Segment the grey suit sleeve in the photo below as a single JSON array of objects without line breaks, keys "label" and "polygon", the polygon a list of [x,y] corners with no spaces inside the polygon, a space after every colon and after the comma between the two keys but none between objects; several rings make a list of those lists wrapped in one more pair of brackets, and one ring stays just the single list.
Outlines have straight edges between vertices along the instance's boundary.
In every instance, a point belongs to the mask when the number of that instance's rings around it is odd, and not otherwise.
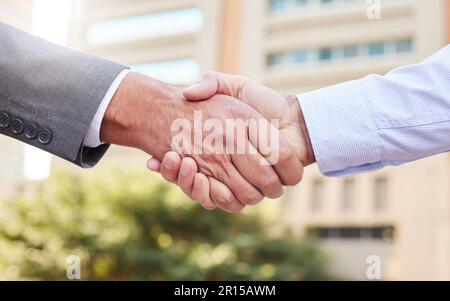
[{"label": "grey suit sleeve", "polygon": [[95,149],[83,147],[83,141],[93,118],[101,102],[114,80],[126,67],[106,60],[54,45],[41,39],[25,33],[0,22],[0,133],[14,138],[44,150],[85,168],[94,166],[106,152],[108,145],[103,145]]}]

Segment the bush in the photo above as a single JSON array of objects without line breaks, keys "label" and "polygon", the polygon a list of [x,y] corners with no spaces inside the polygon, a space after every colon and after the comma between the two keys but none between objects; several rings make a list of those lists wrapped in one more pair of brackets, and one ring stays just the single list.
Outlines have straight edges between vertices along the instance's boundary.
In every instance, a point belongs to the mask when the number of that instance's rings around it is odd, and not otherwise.
[{"label": "bush", "polygon": [[16,199],[4,201],[0,208],[0,279],[47,279],[51,280],[66,279],[66,259],[70,254],[80,256],[82,265],[81,272],[82,279],[143,280],[315,280],[331,279],[324,267],[326,263],[324,255],[311,242],[302,242],[287,234],[280,238],[268,238],[267,226],[257,213],[233,215],[217,211],[208,212],[200,208],[176,189],[145,173],[114,169],[108,173],[86,173],[82,176],[60,171],[43,185],[33,198],[20,197]]}]

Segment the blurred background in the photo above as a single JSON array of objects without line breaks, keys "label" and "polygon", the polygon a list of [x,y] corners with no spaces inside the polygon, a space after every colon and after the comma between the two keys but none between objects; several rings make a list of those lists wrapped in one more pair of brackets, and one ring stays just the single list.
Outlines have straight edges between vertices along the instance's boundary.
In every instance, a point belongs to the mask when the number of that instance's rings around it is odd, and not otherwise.
[{"label": "blurred background", "polygon": [[[268,201],[239,215],[204,212],[173,187],[145,171],[146,155],[138,151],[114,147],[95,170],[83,171],[49,155],[0,136],[0,279],[66,279],[66,258],[70,255],[81,256],[81,279],[286,279],[295,280],[350,279],[367,280],[368,258],[380,258],[382,280],[450,280],[450,154],[445,154],[396,168],[388,168],[377,173],[344,179],[324,178],[314,166],[307,169],[305,179],[297,188],[289,189],[282,200]],[[419,62],[450,42],[450,2],[445,0],[83,0],[0,0],[0,20],[56,43],[117,61],[145,74],[168,82],[186,84],[195,82],[206,69],[246,75],[284,93],[299,93],[376,73],[383,74],[397,66]]]}]

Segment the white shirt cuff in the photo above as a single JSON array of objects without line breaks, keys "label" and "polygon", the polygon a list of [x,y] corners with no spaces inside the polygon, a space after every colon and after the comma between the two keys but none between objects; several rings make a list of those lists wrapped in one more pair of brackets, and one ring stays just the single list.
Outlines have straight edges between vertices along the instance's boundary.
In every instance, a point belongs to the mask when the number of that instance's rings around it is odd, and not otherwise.
[{"label": "white shirt cuff", "polygon": [[91,123],[87,133],[85,137],[83,145],[86,147],[95,148],[103,144],[100,140],[100,131],[102,122],[106,111],[112,99],[124,78],[131,70],[125,69],[118,75],[110,87],[102,101]]},{"label": "white shirt cuff", "polygon": [[340,176],[361,173],[381,168],[380,160],[382,156],[381,146],[375,124],[371,112],[366,103],[366,97],[364,93],[363,80],[357,80],[344,83],[334,86],[298,95],[301,107],[309,133],[318,166],[323,174],[329,176]]}]

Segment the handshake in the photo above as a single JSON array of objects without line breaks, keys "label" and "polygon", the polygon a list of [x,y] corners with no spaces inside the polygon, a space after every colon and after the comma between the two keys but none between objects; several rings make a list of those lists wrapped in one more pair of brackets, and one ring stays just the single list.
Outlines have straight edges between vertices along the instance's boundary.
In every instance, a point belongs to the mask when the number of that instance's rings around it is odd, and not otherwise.
[{"label": "handshake", "polygon": [[241,76],[234,76],[213,72],[207,72],[199,83],[189,88],[166,84],[136,73],[130,73],[126,76],[111,102],[103,120],[100,135],[102,142],[138,148],[153,156],[147,163],[149,170],[161,173],[166,180],[177,185],[191,198],[195,200],[208,210],[219,208],[229,212],[240,212],[245,206],[259,203],[264,197],[277,198],[283,194],[284,186],[293,186],[301,181],[304,167],[316,161],[297,97],[285,97],[277,92]]}]

